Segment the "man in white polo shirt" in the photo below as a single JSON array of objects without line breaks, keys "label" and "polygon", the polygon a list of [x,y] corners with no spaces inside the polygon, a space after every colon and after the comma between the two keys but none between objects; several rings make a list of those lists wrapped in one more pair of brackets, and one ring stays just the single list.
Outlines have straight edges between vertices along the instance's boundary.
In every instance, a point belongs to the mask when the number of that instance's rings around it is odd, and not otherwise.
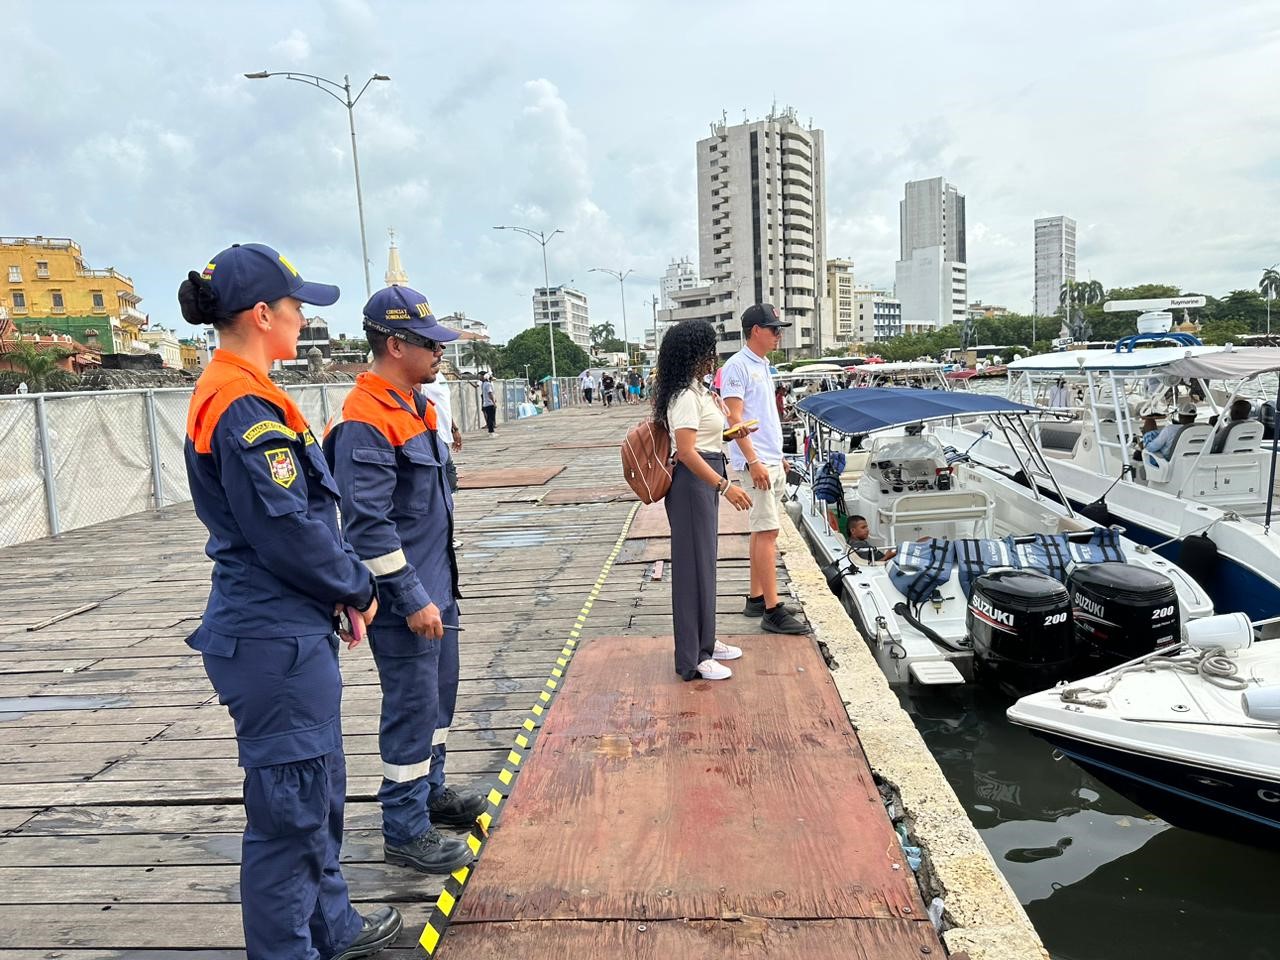
[{"label": "man in white polo shirt", "polygon": [[741,438],[729,446],[730,466],[736,471],[743,487],[752,490],[752,504],[749,516],[751,581],[743,615],[762,618],[762,630],[784,634],[806,634],[809,628],[779,601],[776,580],[776,544],[780,520],[780,501],[785,489],[781,428],[767,354],[779,347],[782,329],[791,325],[782,320],[778,310],[770,304],[756,304],[744,311],[741,321],[745,346],[726,363],[721,374],[721,394],[728,409],[730,426],[755,419],[759,424],[757,432]]}]

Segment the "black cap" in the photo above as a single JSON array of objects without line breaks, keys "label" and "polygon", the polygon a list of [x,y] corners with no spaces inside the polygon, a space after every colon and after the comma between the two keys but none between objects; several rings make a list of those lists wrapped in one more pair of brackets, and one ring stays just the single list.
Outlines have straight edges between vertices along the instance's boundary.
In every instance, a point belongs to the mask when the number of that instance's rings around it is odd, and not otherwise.
[{"label": "black cap", "polygon": [[741,318],[741,325],[744,332],[749,332],[751,328],[758,325],[773,328],[785,328],[793,325],[789,322],[783,321],[777,308],[770,304],[764,303],[753,305],[745,310]]}]

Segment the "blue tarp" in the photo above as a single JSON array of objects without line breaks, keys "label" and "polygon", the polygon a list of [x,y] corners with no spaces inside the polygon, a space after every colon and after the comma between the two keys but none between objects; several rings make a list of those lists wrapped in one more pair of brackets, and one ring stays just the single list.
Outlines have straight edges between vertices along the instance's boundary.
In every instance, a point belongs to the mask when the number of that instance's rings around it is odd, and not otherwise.
[{"label": "blue tarp", "polygon": [[864,387],[822,392],[805,397],[797,405],[800,411],[843,434],[865,434],[893,427],[924,421],[966,415],[1034,412],[1037,408],[992,395],[899,387]]}]

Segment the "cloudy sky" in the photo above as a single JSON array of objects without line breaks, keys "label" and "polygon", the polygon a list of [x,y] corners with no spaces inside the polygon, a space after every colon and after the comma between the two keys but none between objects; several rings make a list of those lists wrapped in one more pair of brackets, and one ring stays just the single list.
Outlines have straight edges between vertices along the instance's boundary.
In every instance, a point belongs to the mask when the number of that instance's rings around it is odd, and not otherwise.
[{"label": "cloudy sky", "polygon": [[0,234],[75,237],[93,267],[113,266],[133,277],[153,321],[180,327],[174,291],[186,272],[232,241],[263,241],[282,249],[308,278],[340,283],[344,298],[326,312],[335,330],[355,333],[364,296],[349,137],[344,107],[315,90],[280,79],[246,81],[244,71],[293,69],[360,83],[376,71],[393,78],[373,85],[355,109],[373,283],[382,283],[389,226],[395,226],[409,278],[440,314],[459,310],[490,323],[499,341],[526,327],[542,267],[536,242],[491,227],[505,222],[566,231],[549,245],[551,283],[571,282],[590,296],[593,321],[620,319],[617,284],[589,267],[633,268],[626,301],[632,337],[669,259],[697,255],[694,144],[725,111],[733,123],[789,104],[826,133],[829,254],[854,258],[858,283],[891,284],[897,251],[897,205],[905,180],[945,175],[968,197],[970,297],[1028,311],[1032,296],[1032,220],[1061,212],[1078,219],[1080,271],[1110,286],[1162,281],[1213,294],[1255,285],[1262,269],[1280,259],[1280,5],[1273,0],[1082,0],[1068,7],[999,0],[967,2],[556,2],[383,3],[366,0],[254,3],[4,1],[5,94],[0,103]]}]

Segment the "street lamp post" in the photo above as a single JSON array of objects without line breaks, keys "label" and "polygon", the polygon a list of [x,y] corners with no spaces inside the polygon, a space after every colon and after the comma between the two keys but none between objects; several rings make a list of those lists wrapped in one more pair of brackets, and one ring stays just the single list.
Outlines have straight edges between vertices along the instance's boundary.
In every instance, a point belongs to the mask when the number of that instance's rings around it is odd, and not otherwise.
[{"label": "street lamp post", "polygon": [[[367,245],[354,119],[354,107],[373,81],[389,81],[391,77],[375,73],[365,83],[356,96],[352,99],[349,75],[345,75],[341,84],[329,79],[314,75],[289,71],[277,72],[260,71],[243,74],[248,79],[266,79],[273,76],[280,76],[310,85],[333,97],[345,106],[348,112],[357,200],[364,272],[367,299],[372,296]],[[342,97],[335,91],[342,91]]]},{"label": "street lamp post", "polygon": [[[543,304],[547,315],[550,347],[551,373],[553,381],[557,378],[554,337],[554,324],[551,319],[548,270],[547,265],[546,245],[557,235],[565,232],[558,228],[547,234],[543,231],[537,231],[521,226],[504,226],[494,226],[494,230],[512,230],[527,236],[539,243],[542,249],[542,256],[544,271]],[[535,314],[534,322],[536,327],[537,318]],[[566,315],[566,327],[568,319]]]},{"label": "street lamp post", "polygon": [[[1270,309],[1272,297],[1271,289],[1268,289],[1265,299],[1266,307],[1266,317],[1267,335],[1270,336],[1271,332]],[[1280,266],[1280,261],[1268,268],[1266,272],[1270,272]]]},{"label": "street lamp post", "polygon": [[658,304],[660,301],[658,296],[654,295],[651,299],[651,303],[653,320],[653,327],[654,341],[653,356],[650,358],[652,366],[656,365],[656,360],[658,348],[657,323],[656,313]]},{"label": "street lamp post", "polygon": [[628,269],[624,272],[607,268],[589,268],[589,272],[603,272],[617,279],[619,283],[622,302],[622,315],[624,352],[627,356],[627,366],[631,365],[631,359],[627,329],[625,306],[625,280],[634,270]]}]

